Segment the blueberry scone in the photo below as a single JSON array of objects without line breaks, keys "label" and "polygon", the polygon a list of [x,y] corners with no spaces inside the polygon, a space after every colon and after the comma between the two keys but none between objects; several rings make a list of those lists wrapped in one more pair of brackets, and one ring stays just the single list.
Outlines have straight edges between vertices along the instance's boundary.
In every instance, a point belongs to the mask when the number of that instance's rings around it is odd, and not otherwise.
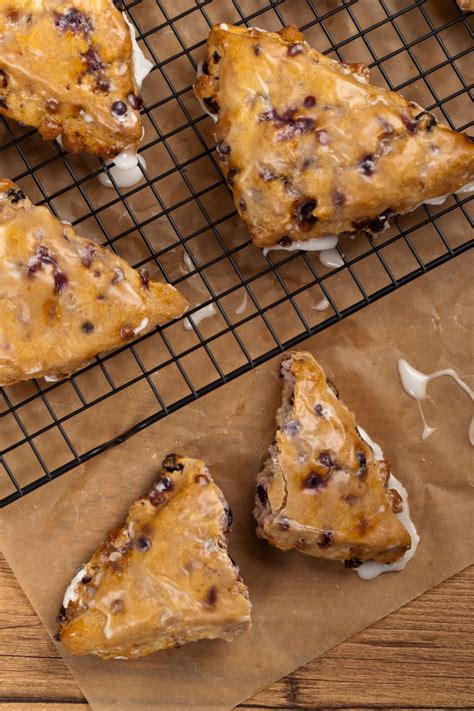
[{"label": "blueberry scone", "polygon": [[214,483],[204,462],[172,454],[165,458],[160,475],[149,494],[132,504],[124,525],[110,532],[88,562],[79,570],[66,592],[59,616],[59,639],[71,653],[81,655],[92,653],[104,658],[134,658],[206,638],[230,640],[250,627],[251,606],[247,589],[240,576],[238,568],[227,554],[227,540],[231,531],[232,515],[220,488]]},{"label": "blueberry scone", "polygon": [[138,144],[143,132],[139,111],[142,105],[133,71],[132,39],[126,21],[112,0],[22,0],[22,2],[0,2],[0,113],[38,129],[43,138],[50,140],[60,136],[64,147],[71,152],[87,151],[104,158],[113,157],[128,146]]},{"label": "blueberry scone", "polygon": [[97,354],[111,350],[163,323],[182,315],[187,307],[187,301],[172,285],[151,281],[146,270],[135,271],[120,257],[89,240],[78,236],[70,225],[61,222],[44,207],[36,207],[12,181],[0,179],[0,385],[10,385],[18,381],[46,376],[58,378],[72,373]]},{"label": "blueberry scone", "polygon": [[274,443],[270,447],[269,456],[257,480],[255,516],[258,524],[257,534],[281,550],[296,549],[311,556],[343,560],[347,567],[356,567],[367,559],[391,564],[401,558],[411,547],[411,537],[396,514],[401,512],[402,500],[397,490],[388,487],[390,473],[387,463],[373,450],[368,437],[356,424],[354,416],[340,400],[336,388],[326,380],[324,372],[310,353],[294,351],[284,358],[281,368],[283,387],[282,403],[277,415],[277,430]]},{"label": "blueberry scone", "polygon": [[369,84],[367,67],[336,62],[312,49],[293,26],[276,33],[224,25],[213,26],[208,39],[208,58],[195,85],[196,94],[216,120],[215,131],[218,158],[233,194],[236,207],[257,245],[290,247],[292,243],[363,230],[381,231],[392,216],[414,210],[420,203],[464,189],[474,180],[474,146],[469,137],[438,123],[434,116],[398,94]]}]

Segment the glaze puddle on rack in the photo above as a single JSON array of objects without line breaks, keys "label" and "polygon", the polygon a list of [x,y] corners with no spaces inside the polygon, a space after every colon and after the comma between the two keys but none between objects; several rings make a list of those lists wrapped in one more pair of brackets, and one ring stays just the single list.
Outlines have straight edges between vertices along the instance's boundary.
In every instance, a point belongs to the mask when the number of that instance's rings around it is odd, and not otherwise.
[{"label": "glaze puddle on rack", "polygon": [[323,297],[322,299],[315,304],[312,308],[317,311],[324,311],[330,307],[330,303],[326,297]]},{"label": "glaze puddle on rack", "polygon": [[[116,156],[113,161],[106,161],[106,164],[114,163],[114,166],[106,173],[99,174],[99,181],[103,186],[111,188],[114,187],[113,183],[108,174],[112,176],[116,184],[120,188],[127,188],[135,185],[142,179],[143,175],[140,165],[146,170],[146,163],[143,156],[138,156],[136,146],[130,146]],[[153,65],[145,56],[137,42],[135,28],[128,18],[127,14],[123,12],[123,16],[128,26],[129,26],[133,52],[132,59],[133,63],[135,80],[138,90],[141,91],[143,82],[150,72]]]},{"label": "glaze puddle on rack", "polygon": [[199,327],[199,324],[205,319],[211,318],[213,316],[217,313],[216,307],[211,303],[199,309],[189,316],[191,318],[184,318],[183,325],[186,330],[193,330],[193,322],[196,327]]},{"label": "glaze puddle on rack", "polygon": [[135,147],[131,146],[118,155],[111,161],[106,162],[107,165],[114,164],[109,170],[99,175],[99,181],[103,186],[111,188],[114,187],[111,179],[108,175],[110,174],[119,188],[127,188],[135,185],[144,177],[140,165],[146,170],[146,163],[144,158],[138,155]]}]

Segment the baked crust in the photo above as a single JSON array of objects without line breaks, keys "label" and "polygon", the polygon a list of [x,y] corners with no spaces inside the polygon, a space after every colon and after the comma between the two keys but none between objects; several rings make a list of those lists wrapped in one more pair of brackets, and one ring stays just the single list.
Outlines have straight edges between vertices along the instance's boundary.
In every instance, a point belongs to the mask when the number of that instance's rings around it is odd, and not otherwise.
[{"label": "baked crust", "polygon": [[459,7],[463,12],[470,12],[474,11],[474,0],[456,0]]},{"label": "baked crust", "polygon": [[86,565],[81,568],[67,592],[59,617],[59,639],[72,654],[82,655],[92,653],[106,659],[116,657],[134,658],[205,638],[221,638],[230,640],[250,627],[250,604],[247,590],[236,566],[227,554],[227,539],[230,534],[232,515],[221,490],[213,481],[204,462],[177,455],[168,455],[164,461],[161,473],[150,493],[131,505],[125,524],[110,532]]},{"label": "baked crust", "polygon": [[277,33],[223,25],[211,29],[208,40],[208,60],[195,86],[196,95],[219,117],[215,127],[218,156],[222,169],[233,192],[236,207],[258,247],[267,247],[362,230],[381,231],[391,216],[415,209],[421,202],[459,190],[474,179],[474,146],[468,137],[436,122],[435,117],[398,94],[368,84],[368,69],[362,65],[345,65],[330,59],[310,47],[295,27],[288,27]]},{"label": "baked crust", "polygon": [[117,255],[78,235],[70,225],[61,222],[44,207],[36,207],[13,182],[0,179],[0,385],[10,385],[18,381],[47,376],[58,378],[69,375],[99,353],[111,350],[184,313],[187,307],[187,300],[171,285],[150,281],[146,270],[136,271]]},{"label": "baked crust", "polygon": [[370,446],[360,434],[353,415],[339,399],[335,387],[328,385],[324,372],[310,353],[294,351],[283,359],[281,371],[283,382],[282,404],[277,414],[277,430],[274,444],[270,448],[269,457],[257,479],[256,505],[254,512],[258,525],[257,534],[281,550],[295,549],[316,557],[344,560],[354,567],[363,560],[374,560],[384,563],[396,562],[411,546],[410,535],[395,514],[400,512],[402,503],[397,491],[387,488],[389,469],[387,462],[376,458]]},{"label": "baked crust", "polygon": [[21,3],[0,2],[0,113],[38,129],[44,139],[49,140],[60,136],[65,149],[74,152],[86,151],[104,158],[112,158],[127,146],[138,144],[142,131],[139,109],[141,104],[133,73],[130,31],[122,15],[111,0],[74,0],[74,3],[54,0],[22,0]]}]

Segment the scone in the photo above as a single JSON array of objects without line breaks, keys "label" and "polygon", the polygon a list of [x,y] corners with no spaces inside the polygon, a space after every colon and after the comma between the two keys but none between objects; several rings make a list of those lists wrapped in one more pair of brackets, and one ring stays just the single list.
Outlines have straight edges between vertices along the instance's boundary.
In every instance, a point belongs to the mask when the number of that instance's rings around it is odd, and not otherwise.
[{"label": "scone", "polygon": [[250,627],[251,604],[237,567],[227,554],[227,540],[231,531],[232,515],[221,490],[213,481],[204,462],[172,454],[165,458],[160,475],[149,494],[133,503],[122,526],[110,532],[88,562],[79,571],[67,589],[59,616],[59,639],[73,655],[95,654],[103,658],[134,658],[206,638],[230,640]]},{"label": "scone", "polygon": [[255,516],[258,524],[257,534],[281,550],[295,549],[313,556],[346,561],[347,567],[357,567],[362,561],[369,560],[391,563],[401,558],[411,545],[410,535],[395,514],[401,510],[402,502],[397,490],[387,488],[389,469],[386,462],[378,458],[356,425],[354,416],[339,399],[335,386],[328,384],[324,372],[310,353],[294,351],[284,358],[281,369],[283,384],[282,404],[277,414],[277,432],[266,462],[257,479]]},{"label": "scone", "polygon": [[112,0],[76,0],[72,3],[55,0],[23,0],[19,3],[0,2],[0,113],[38,129],[42,137],[49,140],[60,136],[64,148],[72,152],[87,151],[103,158],[113,157],[128,146],[138,144],[143,131],[139,111],[142,105],[133,72],[132,43],[129,27]]},{"label": "scone", "polygon": [[114,349],[139,335],[183,314],[187,307],[187,301],[172,285],[150,281],[147,270],[135,271],[121,258],[87,239],[78,236],[70,225],[61,222],[44,207],[35,207],[13,182],[0,179],[0,385],[10,385],[18,381],[46,376],[57,378],[71,374],[97,354]]},{"label": "scone", "polygon": [[474,0],[456,0],[459,7],[463,12],[470,12],[474,11]]},{"label": "scone", "polygon": [[278,33],[221,25],[212,27],[208,40],[208,58],[194,90],[217,120],[215,131],[218,158],[233,194],[236,207],[257,245],[261,247],[282,246],[360,230],[381,231],[392,216],[413,210],[421,203],[459,190],[474,180],[474,146],[470,138],[438,123],[434,116],[398,94],[368,84],[368,69],[362,65],[347,65],[331,60],[310,47],[295,27],[288,27]]}]

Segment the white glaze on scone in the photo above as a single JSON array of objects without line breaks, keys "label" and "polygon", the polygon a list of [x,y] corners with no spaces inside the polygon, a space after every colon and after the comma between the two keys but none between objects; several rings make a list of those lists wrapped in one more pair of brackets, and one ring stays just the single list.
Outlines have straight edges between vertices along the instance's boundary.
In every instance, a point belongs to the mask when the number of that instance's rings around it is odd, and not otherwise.
[{"label": "white glaze on scone", "polygon": [[114,156],[129,145],[136,145],[140,140],[142,128],[139,110],[142,104],[138,94],[139,86],[134,76],[134,69],[139,74],[138,79],[142,79],[145,67],[133,50],[129,27],[112,0],[74,0],[73,4],[51,0],[25,0],[20,3],[0,3],[0,113],[37,128],[45,139],[60,138],[64,148],[73,152],[86,151],[105,158]]},{"label": "white glaze on scone", "polygon": [[[409,533],[412,542],[411,546],[400,559],[392,563],[381,563],[373,560],[365,561],[356,569],[359,577],[365,580],[372,580],[382,574],[389,572],[398,572],[404,569],[415,554],[420,540],[420,537],[410,516],[407,491],[398,479],[391,472],[387,484],[388,489],[394,489],[399,493],[402,504],[402,509],[395,514]],[[358,427],[358,432],[371,448],[374,454],[376,460],[384,461],[384,457],[382,449],[370,437],[361,427]]]},{"label": "white glaze on scone", "polygon": [[353,415],[339,399],[334,385],[329,386],[324,373],[310,353],[294,351],[284,358],[281,371],[283,382],[282,404],[277,414],[277,432],[262,472],[258,475],[255,514],[258,523],[257,534],[282,550],[296,549],[312,556],[344,560],[348,567],[357,567],[363,560],[374,560],[384,563],[391,563],[401,558],[411,545],[410,535],[396,515],[401,505],[400,495],[387,486],[389,471],[387,463],[376,454],[359,433]]},{"label": "white glaze on scone", "polygon": [[230,640],[250,627],[250,605],[247,589],[240,576],[238,568],[227,555],[227,540],[231,531],[232,515],[222,492],[213,481],[204,462],[176,455],[170,455],[164,460],[161,473],[150,493],[132,504],[124,525],[108,533],[106,539],[76,576],[59,617],[60,626],[59,637],[72,654],[95,654],[103,658],[134,658],[204,638],[221,638]]},{"label": "white glaze on scone", "polygon": [[75,371],[96,355],[117,347],[163,323],[179,316],[186,310],[187,301],[173,286],[151,281],[146,270],[136,271],[117,255],[76,234],[73,228],[54,217],[45,206],[35,207],[18,187],[10,181],[0,179],[0,385],[10,385],[18,381],[45,376],[56,379]]},{"label": "white glaze on scone", "polygon": [[[108,172],[104,172],[99,175],[99,181],[103,186],[113,188],[115,183],[119,188],[126,188],[137,184],[143,177],[142,168],[146,170],[146,160],[142,155],[138,156],[136,145],[131,145],[122,150],[113,160],[114,165]],[[135,29],[124,12],[123,17],[129,28],[132,43],[133,53],[133,69],[135,82],[140,91],[143,81],[152,69],[153,65],[145,56],[137,42],[135,34]],[[107,165],[111,162],[107,160]]]},{"label": "white glaze on scone", "polygon": [[468,137],[438,123],[434,116],[398,94],[368,84],[368,69],[362,65],[347,65],[336,62],[312,49],[296,29],[289,27],[277,33],[223,25],[213,27],[209,36],[206,72],[196,82],[195,93],[218,118],[214,132],[220,164],[234,195],[236,207],[258,246],[269,247],[279,244],[287,248],[293,243],[363,230],[380,232],[392,216],[413,210],[419,204],[459,190],[474,178],[474,146]]}]

